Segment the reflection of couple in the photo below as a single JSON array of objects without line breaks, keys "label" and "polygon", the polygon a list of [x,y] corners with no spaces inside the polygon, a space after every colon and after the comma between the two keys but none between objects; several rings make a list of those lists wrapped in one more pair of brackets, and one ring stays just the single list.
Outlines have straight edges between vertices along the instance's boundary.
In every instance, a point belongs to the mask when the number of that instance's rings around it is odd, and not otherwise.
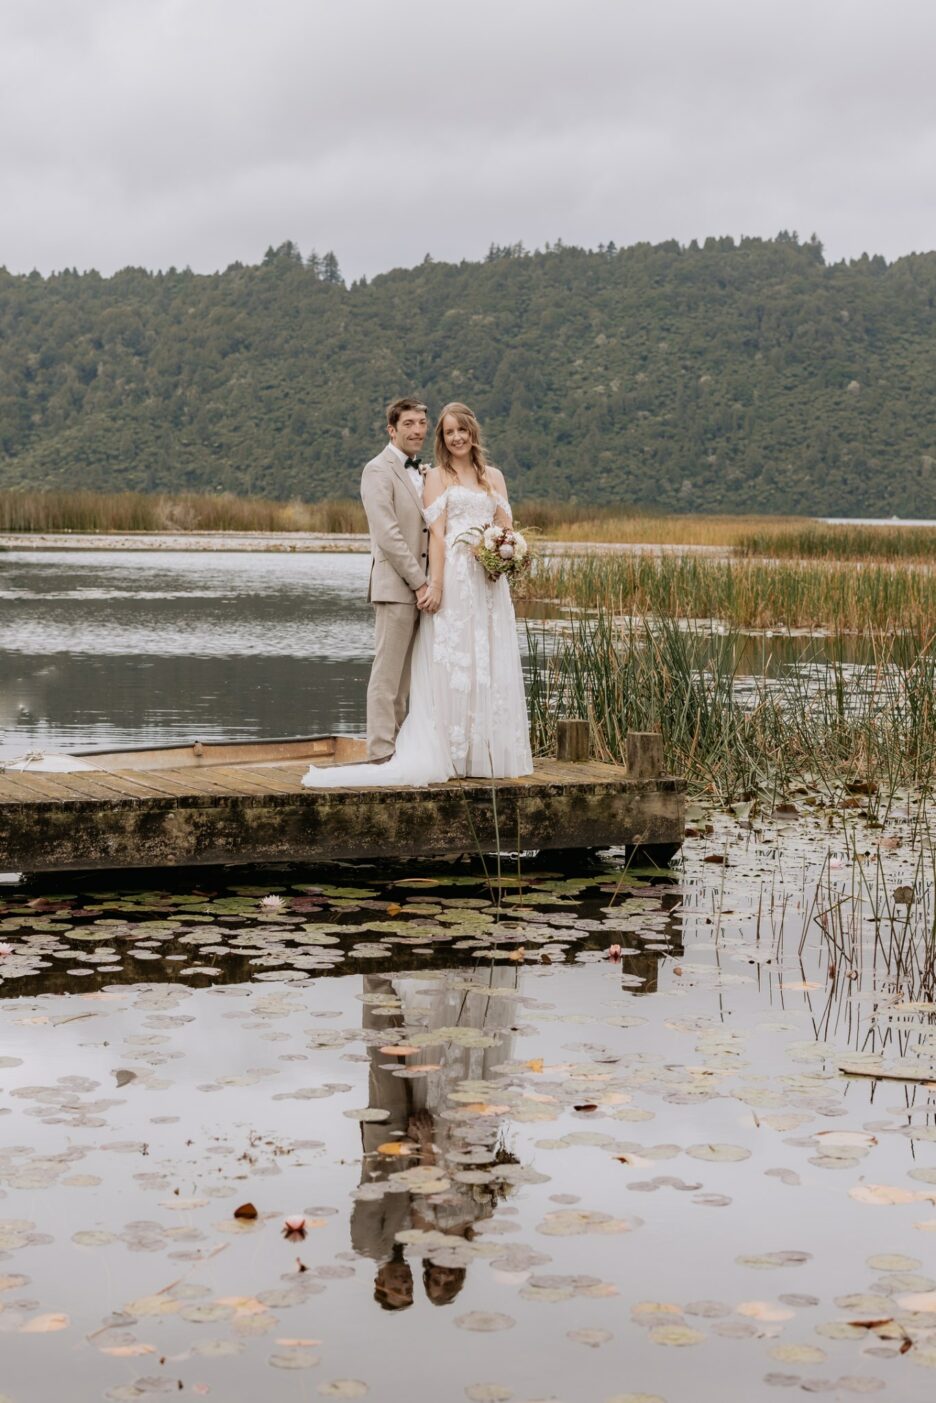
[{"label": "reflection of couple", "polygon": [[507,579],[490,580],[471,551],[480,531],[493,524],[510,525],[512,518],[502,473],[486,461],[477,420],[468,407],[454,402],[443,409],[434,432],[434,466],[425,471],[418,457],[428,430],[427,408],[417,400],[405,397],[388,406],[389,444],[363,471],[361,491],[371,535],[372,561],[368,598],[375,606],[375,654],[367,695],[368,765],[311,768],[303,782],[313,787],[427,784],[459,776],[512,777],[532,772],[526,705],[514,611]]},{"label": "reflection of couple", "polygon": [[[363,1028],[372,1031],[373,1041],[369,1051],[369,1106],[389,1112],[388,1118],[378,1123],[362,1122],[362,1186],[351,1216],[351,1238],[354,1251],[377,1262],[373,1297],[386,1310],[400,1310],[414,1304],[414,1275],[396,1235],[410,1228],[446,1233],[454,1243],[473,1237],[473,1224],[492,1215],[498,1195],[495,1185],[468,1185],[451,1178],[478,1158],[482,1169],[514,1158],[496,1145],[481,1149],[483,1139],[497,1138],[499,1131],[492,1127],[486,1138],[475,1121],[469,1141],[452,1118],[449,1094],[461,1081],[484,1081],[493,1075],[492,1068],[510,1056],[512,1002],[495,991],[516,988],[516,970],[496,966],[490,974],[492,993],[431,986],[402,977],[364,976]],[[416,1077],[394,1075],[402,1068],[379,1047],[404,1033],[405,1024],[419,1020],[432,1028],[459,1026],[504,1034],[491,1048],[445,1046],[441,1067]],[[428,1259],[423,1260],[423,1285],[427,1299],[437,1306],[451,1303],[464,1285],[467,1267]],[[446,1191],[426,1195],[389,1189],[377,1195],[394,1172],[431,1165],[451,1183]],[[379,1145],[402,1140],[411,1153],[389,1156],[379,1154]],[[440,1050],[431,1046],[423,1056],[406,1058],[405,1068],[418,1069]],[[399,1011],[387,1014],[399,997]]]}]

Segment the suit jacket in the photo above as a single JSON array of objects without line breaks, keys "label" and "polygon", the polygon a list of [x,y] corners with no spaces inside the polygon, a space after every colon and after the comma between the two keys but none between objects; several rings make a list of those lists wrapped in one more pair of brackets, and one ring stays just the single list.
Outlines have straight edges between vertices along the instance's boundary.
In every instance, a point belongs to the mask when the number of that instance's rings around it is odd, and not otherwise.
[{"label": "suit jacket", "polygon": [[367,599],[371,602],[413,603],[413,593],[426,582],[428,566],[428,529],[425,524],[419,495],[405,468],[389,446],[363,468],[361,494],[369,526],[372,559]]}]

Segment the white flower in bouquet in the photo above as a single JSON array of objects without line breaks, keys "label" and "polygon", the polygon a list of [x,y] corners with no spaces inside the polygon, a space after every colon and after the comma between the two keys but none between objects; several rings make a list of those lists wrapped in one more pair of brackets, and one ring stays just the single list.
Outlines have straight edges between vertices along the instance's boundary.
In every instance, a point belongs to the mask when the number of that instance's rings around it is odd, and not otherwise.
[{"label": "white flower in bouquet", "polygon": [[519,532],[513,532],[513,554],[516,559],[521,560],[528,554],[528,547],[525,537]]},{"label": "white flower in bouquet", "polygon": [[503,542],[498,548],[498,552],[501,558],[508,560],[513,558],[514,554],[514,546],[508,542]]},{"label": "white flower in bouquet", "polygon": [[486,528],[483,533],[483,537],[484,545],[489,549],[496,549],[500,536],[500,529],[493,525]]}]

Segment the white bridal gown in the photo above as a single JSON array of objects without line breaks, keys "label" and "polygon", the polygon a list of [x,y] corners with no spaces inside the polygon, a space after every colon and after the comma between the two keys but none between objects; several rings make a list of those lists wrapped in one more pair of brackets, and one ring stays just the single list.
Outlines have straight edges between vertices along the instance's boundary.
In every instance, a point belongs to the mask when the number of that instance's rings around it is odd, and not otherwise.
[{"label": "white bridal gown", "polygon": [[507,579],[491,582],[471,552],[471,543],[457,539],[473,529],[491,526],[498,506],[510,517],[508,502],[498,495],[457,485],[448,488],[423,513],[431,525],[445,512],[445,561],[442,604],[436,614],[422,613],[413,650],[409,712],[399,732],[394,756],[388,762],[323,767],[311,766],[302,783],[308,787],[419,786],[445,781],[454,776],[513,777],[532,772],[527,710],[513,604]]}]

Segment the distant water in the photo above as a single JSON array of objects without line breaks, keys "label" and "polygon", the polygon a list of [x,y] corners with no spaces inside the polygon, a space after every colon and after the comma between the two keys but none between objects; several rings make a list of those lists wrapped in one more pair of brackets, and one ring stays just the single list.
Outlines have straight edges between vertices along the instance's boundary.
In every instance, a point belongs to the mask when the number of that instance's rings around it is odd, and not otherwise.
[{"label": "distant water", "polygon": [[823,524],[844,525],[887,526],[936,527],[936,520],[928,519],[911,519],[894,517],[884,518],[849,518],[836,517],[832,518],[818,518]]}]

